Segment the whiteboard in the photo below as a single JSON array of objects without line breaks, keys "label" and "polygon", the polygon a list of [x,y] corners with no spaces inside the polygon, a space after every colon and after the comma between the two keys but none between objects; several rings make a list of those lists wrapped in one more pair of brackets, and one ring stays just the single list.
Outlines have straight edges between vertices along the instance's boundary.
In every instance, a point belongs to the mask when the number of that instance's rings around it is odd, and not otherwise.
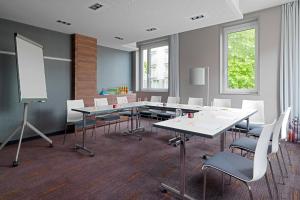
[{"label": "whiteboard", "polygon": [[46,85],[44,64],[43,51],[43,47],[40,45],[18,34],[15,34],[15,40],[17,63],[18,80],[19,90],[19,96],[20,102],[43,101],[47,100],[47,94]]}]

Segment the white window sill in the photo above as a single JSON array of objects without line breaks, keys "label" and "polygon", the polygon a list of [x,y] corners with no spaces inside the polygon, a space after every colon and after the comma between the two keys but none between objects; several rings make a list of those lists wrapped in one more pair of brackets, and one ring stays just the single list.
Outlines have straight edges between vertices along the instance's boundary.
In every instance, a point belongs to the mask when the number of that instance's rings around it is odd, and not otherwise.
[{"label": "white window sill", "polygon": [[168,89],[141,89],[140,92],[168,92]]},{"label": "white window sill", "polygon": [[247,90],[231,90],[227,91],[221,91],[220,94],[229,95],[258,95],[259,93],[259,91]]}]

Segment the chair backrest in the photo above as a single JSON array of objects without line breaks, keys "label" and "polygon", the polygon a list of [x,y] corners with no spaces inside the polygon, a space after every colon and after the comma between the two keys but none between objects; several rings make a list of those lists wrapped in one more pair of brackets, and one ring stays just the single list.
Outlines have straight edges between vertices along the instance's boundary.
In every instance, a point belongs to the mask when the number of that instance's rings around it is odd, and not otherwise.
[{"label": "chair backrest", "polygon": [[264,112],[264,101],[262,100],[243,100],[242,105],[242,109],[255,109],[258,111],[250,117],[249,120],[250,123],[259,123],[263,124],[265,123]]},{"label": "chair backrest", "polygon": [[180,100],[180,98],[178,97],[173,97],[169,96],[167,100],[167,103],[175,104],[179,104]]},{"label": "chair backrest", "polygon": [[275,125],[272,137],[272,153],[277,153],[279,148],[279,140],[282,124],[283,120],[285,116],[285,113],[282,113],[279,117]]},{"label": "chair backrest", "polygon": [[286,111],[285,110],[285,115],[283,121],[281,131],[281,139],[286,139],[287,137],[288,125],[291,111],[291,107],[288,107]]},{"label": "chair backrest", "polygon": [[218,107],[225,107],[230,108],[231,106],[231,99],[218,99],[214,98],[213,101],[213,106]]},{"label": "chair backrest", "polygon": [[189,97],[188,101],[188,105],[194,105],[203,106],[203,98],[197,98]]},{"label": "chair backrest", "polygon": [[108,105],[108,101],[107,98],[94,98],[94,106],[97,107],[104,106]]},{"label": "chair backrest", "polygon": [[121,96],[123,97],[117,97],[117,104],[124,104],[128,103],[128,100],[126,96]]},{"label": "chair backrest", "polygon": [[263,129],[257,142],[257,145],[255,151],[253,162],[253,176],[252,180],[254,181],[258,180],[264,176],[266,172],[267,168],[267,164],[268,162],[267,158],[268,154],[268,148],[269,144],[276,120],[274,120],[274,122],[272,124],[264,125]]},{"label": "chair backrest", "polygon": [[149,101],[154,102],[161,102],[161,96],[151,96],[151,100]]},{"label": "chair backrest", "polygon": [[80,112],[72,111],[72,109],[79,108],[83,108],[84,106],[84,102],[81,98],[80,100],[67,100],[67,120],[68,124],[70,122],[74,122],[81,121],[83,119],[83,115]]}]

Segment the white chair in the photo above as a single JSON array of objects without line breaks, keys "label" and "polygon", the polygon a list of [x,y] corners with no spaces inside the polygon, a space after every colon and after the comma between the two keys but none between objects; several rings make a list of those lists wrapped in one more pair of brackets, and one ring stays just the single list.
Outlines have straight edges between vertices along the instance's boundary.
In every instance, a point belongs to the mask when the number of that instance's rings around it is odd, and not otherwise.
[{"label": "white chair", "polygon": [[213,101],[213,105],[211,106],[218,107],[222,107],[231,108],[231,99],[220,99],[214,98]]},{"label": "white chair", "polygon": [[[112,122],[115,123],[115,133],[116,131],[118,121],[119,123],[120,117],[120,116],[116,114],[106,113],[107,114],[98,115],[96,116],[96,120],[99,120],[104,122],[104,135],[105,133],[105,127],[107,122],[108,124],[108,135],[110,132],[110,126]],[[107,106],[109,105],[108,102],[107,98],[95,98],[94,101],[94,106],[96,107]],[[119,124],[119,130],[120,128],[120,122]],[[95,135],[96,137],[96,134]]]},{"label": "white chair", "polygon": [[[286,113],[282,113],[278,119],[275,125],[272,136],[271,144],[269,144],[268,153],[269,159],[271,158],[271,155],[276,155],[277,160],[281,175],[284,185],[284,177],[282,169],[279,158],[278,151],[280,149],[279,140],[282,123]],[[245,137],[235,140],[230,146],[230,148],[235,148],[246,151],[252,153],[254,153],[257,145],[257,140],[253,138]],[[278,189],[276,184],[272,166],[270,160],[269,161],[271,172],[274,182],[275,186],[275,188],[278,196]],[[286,171],[286,175],[288,173],[287,170],[284,159],[283,160],[282,150],[281,153],[284,165]],[[260,137],[262,133],[262,130],[259,135],[255,135],[259,137]],[[252,130],[250,130],[249,134],[250,134]]]},{"label": "white chair", "polygon": [[203,98],[197,98],[189,97],[188,101],[188,105],[194,105],[203,106]]},{"label": "white chair", "polygon": [[[73,125],[75,126],[75,134],[77,133],[77,129],[79,128],[83,128],[83,117],[82,113],[74,111],[71,109],[82,108],[84,107],[84,102],[81,98],[81,100],[67,100],[67,121],[65,127],[65,131],[63,143],[64,144],[65,142],[67,131],[68,126]],[[94,134],[96,126],[95,120],[87,119],[86,120],[86,128],[93,127],[93,134]]]},{"label": "white chair", "polygon": [[[138,116],[136,112],[133,112],[133,116],[132,115],[131,111],[127,110],[125,111],[119,112],[120,117],[121,116],[123,116],[127,117],[127,128],[129,128],[129,122],[130,118],[136,116],[137,118]],[[127,104],[128,102],[128,100],[126,96],[120,96],[122,97],[117,97],[117,104],[123,105],[121,104]]]},{"label": "white chair", "polygon": [[[160,112],[157,114],[157,118],[161,120],[169,119],[170,118],[175,117],[175,112],[171,111],[168,111],[164,112]],[[173,97],[169,96],[167,100],[167,104],[179,104],[180,101],[180,97]]]},{"label": "white chair", "polygon": [[180,97],[175,97],[169,96],[167,100],[167,103],[172,104],[179,104],[180,102]]},{"label": "white chair", "polygon": [[[242,105],[242,109],[256,109],[257,111],[256,113],[249,117],[249,127],[250,131],[251,129],[260,127],[265,124],[264,109],[264,101],[260,100],[243,100]],[[241,129],[247,132],[247,124],[245,121],[240,123],[235,127]]]},{"label": "white chair", "polygon": [[120,96],[122,97],[117,97],[117,104],[121,104],[119,105],[124,104],[128,103],[128,100],[126,96]]},{"label": "white chair", "polygon": [[[262,133],[257,142],[255,150],[254,159],[252,160],[234,153],[226,152],[222,152],[218,153],[210,158],[204,162],[202,169],[204,173],[203,198],[205,200],[206,194],[206,181],[207,169],[212,168],[239,180],[247,186],[249,194],[251,200],[253,200],[253,197],[251,189],[249,185],[250,182],[254,182],[260,180],[264,176],[266,181],[269,195],[273,200],[271,189],[266,172],[267,170],[268,160],[267,156],[268,152],[269,143],[273,129],[274,129],[275,121],[272,124],[266,125],[263,128]],[[222,181],[222,192],[224,187],[224,181]],[[224,178],[221,179],[224,180]]]},{"label": "white chair", "polygon": [[163,97],[159,96],[151,96],[151,97],[150,101],[153,102],[161,102],[161,98]]},{"label": "white chair", "polygon": [[[288,133],[287,135],[288,130],[289,120],[291,111],[291,107],[288,107],[286,111],[285,112],[285,116],[283,120],[281,132],[281,140],[283,140],[284,146],[286,150],[290,166],[291,165],[292,165],[291,161],[290,154],[287,148],[286,142],[285,142],[287,139]],[[281,148],[280,149],[282,152]]]}]

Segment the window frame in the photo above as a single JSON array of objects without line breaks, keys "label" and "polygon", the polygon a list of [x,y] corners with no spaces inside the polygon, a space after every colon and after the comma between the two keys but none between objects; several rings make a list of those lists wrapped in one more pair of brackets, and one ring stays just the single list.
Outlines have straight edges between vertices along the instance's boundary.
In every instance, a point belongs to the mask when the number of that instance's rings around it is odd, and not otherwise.
[{"label": "window frame", "polygon": [[[259,41],[259,25],[258,20],[250,20],[245,22],[233,24],[226,26],[222,27],[222,29],[220,32],[220,53],[221,57],[220,62],[220,94],[259,94],[260,92],[260,69],[259,62],[260,64]],[[227,36],[229,33],[242,31],[246,30],[254,28],[255,30],[255,88],[251,89],[232,89],[228,87],[228,62],[227,58],[228,54],[228,45]]]},{"label": "window frame", "polygon": [[[139,80],[140,91],[145,92],[168,92],[169,90],[169,82],[170,62],[170,46],[169,41],[166,37],[166,39],[162,39],[157,41],[149,42],[139,45],[139,59],[140,65],[139,69],[140,73],[139,72],[140,77]],[[147,61],[149,66],[151,66],[151,58],[150,53],[151,48],[155,48],[160,47],[163,46],[168,46],[168,88],[149,88],[148,86],[150,86],[150,72],[148,71],[147,75],[147,88],[144,88],[143,83],[143,50],[146,50],[147,48]]]}]

